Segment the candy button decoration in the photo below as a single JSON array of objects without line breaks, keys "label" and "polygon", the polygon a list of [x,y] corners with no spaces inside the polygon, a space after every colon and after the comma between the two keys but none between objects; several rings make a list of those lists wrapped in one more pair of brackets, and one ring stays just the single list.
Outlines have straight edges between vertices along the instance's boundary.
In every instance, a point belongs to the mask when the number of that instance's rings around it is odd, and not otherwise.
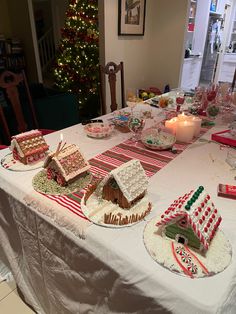
[{"label": "candy button decoration", "polygon": [[191,263],[189,263],[187,267],[188,271],[189,271],[193,274],[196,274],[198,270],[197,266],[195,264]]},{"label": "candy button decoration", "polygon": [[176,249],[176,253],[180,255],[181,255],[181,256],[186,254],[184,247],[178,246]]},{"label": "candy button decoration", "polygon": [[181,256],[181,258],[183,262],[188,264],[191,263],[192,259],[190,255],[186,253],[185,255]]}]

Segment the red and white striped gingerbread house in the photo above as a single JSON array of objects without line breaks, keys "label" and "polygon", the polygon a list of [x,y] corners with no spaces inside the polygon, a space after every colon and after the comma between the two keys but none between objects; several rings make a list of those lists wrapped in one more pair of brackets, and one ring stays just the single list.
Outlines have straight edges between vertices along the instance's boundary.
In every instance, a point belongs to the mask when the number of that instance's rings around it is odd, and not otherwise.
[{"label": "red and white striped gingerbread house", "polygon": [[191,247],[202,252],[206,252],[208,250],[210,243],[214,237],[222,219],[218,211],[211,200],[210,195],[204,191],[204,187],[201,186],[193,192],[193,190],[174,201],[165,212],[161,215],[160,220],[155,224],[161,228],[162,235],[174,239],[178,242]]},{"label": "red and white striped gingerbread house", "polygon": [[44,159],[46,156],[46,151],[47,153],[49,147],[46,143],[40,130],[32,130],[27,132],[21,133],[12,137],[10,149],[12,150],[13,158],[16,160],[18,160],[24,164],[30,164],[37,161]]},{"label": "red and white striped gingerbread house", "polygon": [[79,147],[74,144],[68,144],[70,145],[65,145],[60,149],[59,145],[55,152],[49,154],[44,163],[44,166],[47,170],[47,175],[48,179],[52,179],[56,181],[59,185],[64,186],[78,179],[80,175],[86,172],[90,167],[89,163],[88,163],[80,151]]}]

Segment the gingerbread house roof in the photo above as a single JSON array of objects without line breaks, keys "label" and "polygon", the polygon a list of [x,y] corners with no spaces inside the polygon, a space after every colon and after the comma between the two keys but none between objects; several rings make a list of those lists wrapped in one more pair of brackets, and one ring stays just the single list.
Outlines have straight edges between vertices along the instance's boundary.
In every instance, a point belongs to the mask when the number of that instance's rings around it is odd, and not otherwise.
[{"label": "gingerbread house roof", "polygon": [[104,185],[108,180],[109,179],[113,177],[116,181],[120,189],[127,200],[129,202],[131,202],[146,190],[148,185],[148,179],[142,166],[139,160],[130,160],[117,168],[111,171],[105,179],[101,182],[101,186],[105,186]]},{"label": "gingerbread house roof", "polygon": [[12,137],[11,144],[11,149],[12,151],[15,147],[17,149],[18,153],[22,158],[25,157],[35,154],[42,153],[48,150],[49,146],[46,143],[43,136],[41,131],[37,130],[32,130],[27,132],[21,133]]},{"label": "gingerbread house roof", "polygon": [[53,164],[56,166],[66,181],[68,181],[72,179],[86,171],[90,168],[90,166],[80,151],[79,147],[74,144],[69,144],[64,147],[58,154],[53,153],[49,154],[45,161],[44,166],[45,167],[49,166]]},{"label": "gingerbread house roof", "polygon": [[193,192],[193,190],[181,197],[174,201],[166,211],[161,215],[161,219],[157,222],[157,226],[173,224],[174,223],[185,217],[187,221],[191,226],[194,233],[198,237],[204,248],[207,250],[211,241],[213,238],[220,224],[222,219],[218,211],[211,200],[210,195],[205,192],[203,187],[201,186]]}]

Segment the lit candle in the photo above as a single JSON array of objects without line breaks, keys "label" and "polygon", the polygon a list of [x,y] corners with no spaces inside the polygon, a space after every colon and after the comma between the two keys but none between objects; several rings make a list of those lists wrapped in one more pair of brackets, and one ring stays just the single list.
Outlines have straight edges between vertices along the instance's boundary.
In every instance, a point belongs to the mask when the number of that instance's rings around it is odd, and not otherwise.
[{"label": "lit candle", "polygon": [[190,116],[189,121],[193,123],[194,125],[194,137],[198,137],[200,133],[201,129],[201,127],[202,119],[198,117],[194,116]]},{"label": "lit candle", "polygon": [[165,127],[170,130],[172,134],[175,134],[176,132],[176,127],[178,120],[177,118],[173,118],[169,120],[166,120],[165,123]]},{"label": "lit candle", "polygon": [[62,143],[63,139],[63,135],[64,134],[60,133],[60,140]]},{"label": "lit candle", "polygon": [[193,139],[195,127],[194,128],[194,123],[186,120],[184,121],[178,121],[176,131],[176,140],[180,142],[188,143],[189,142]]},{"label": "lit candle", "polygon": [[188,117],[183,111],[182,113],[178,115],[178,120],[180,121],[184,121],[188,119]]}]

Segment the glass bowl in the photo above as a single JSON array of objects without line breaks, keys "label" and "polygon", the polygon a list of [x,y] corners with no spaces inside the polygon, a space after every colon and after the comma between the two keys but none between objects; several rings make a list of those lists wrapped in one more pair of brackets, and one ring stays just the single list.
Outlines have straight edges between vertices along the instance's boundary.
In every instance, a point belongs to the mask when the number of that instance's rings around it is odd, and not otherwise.
[{"label": "glass bowl", "polygon": [[151,128],[143,131],[141,138],[142,143],[148,148],[152,149],[153,150],[164,150],[172,148],[176,141],[176,136],[170,133],[169,133],[163,129]]}]

